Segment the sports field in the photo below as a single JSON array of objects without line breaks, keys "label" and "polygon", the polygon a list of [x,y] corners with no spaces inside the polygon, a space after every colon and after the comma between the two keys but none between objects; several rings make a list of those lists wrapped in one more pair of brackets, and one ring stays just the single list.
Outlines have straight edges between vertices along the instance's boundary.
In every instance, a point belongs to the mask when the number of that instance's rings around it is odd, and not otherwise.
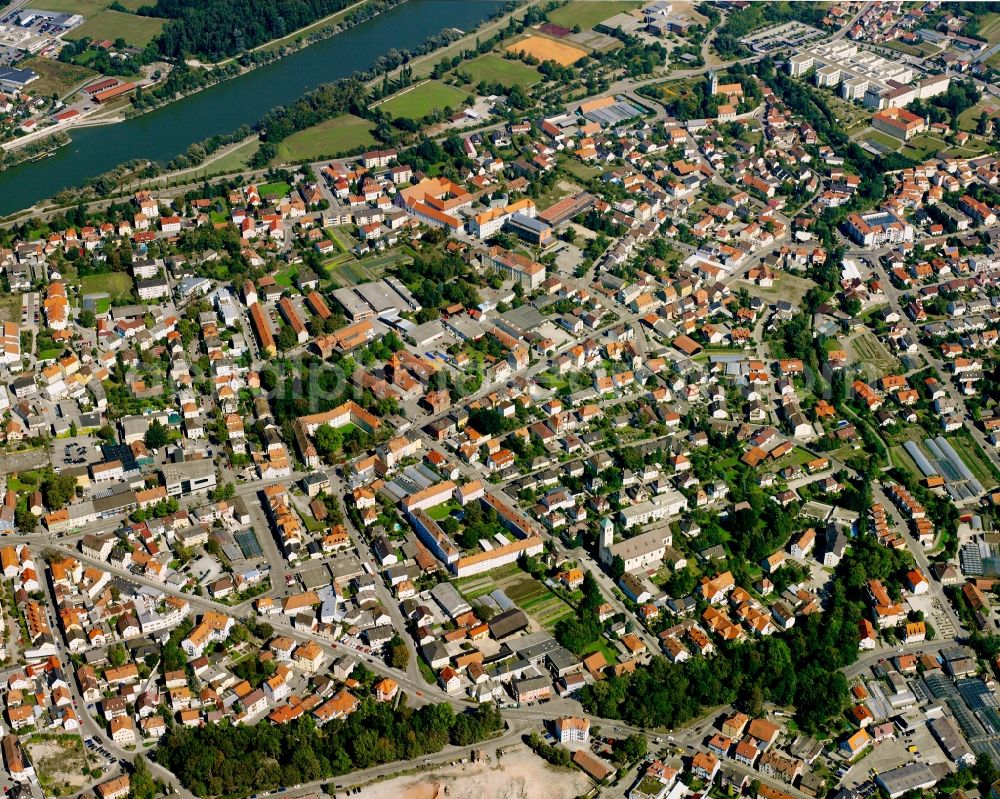
[{"label": "sports field", "polygon": [[522,40],[508,45],[506,49],[510,52],[524,52],[542,61],[551,60],[563,66],[569,66],[575,63],[588,54],[584,50],[539,36],[530,36]]},{"label": "sports field", "polygon": [[81,294],[86,294],[106,292],[114,299],[126,298],[130,296],[132,288],[132,279],[128,274],[121,272],[111,272],[103,274],[86,275],[80,278]]},{"label": "sports field", "polygon": [[296,161],[337,155],[361,147],[373,146],[375,141],[371,134],[374,125],[371,121],[347,114],[323,122],[294,134],[281,142],[278,148],[277,161]]},{"label": "sports field", "polygon": [[642,6],[642,2],[627,2],[623,0],[576,0],[547,14],[550,22],[572,29],[577,24],[584,30],[590,29],[599,23],[619,13],[624,13]]},{"label": "sports field", "polygon": [[120,37],[130,44],[140,48],[144,47],[160,34],[166,22],[164,19],[124,13],[108,9],[85,21],[81,27],[71,32],[70,38],[77,39],[88,37],[96,41],[113,40]]},{"label": "sports field", "polygon": [[382,103],[380,107],[394,116],[419,120],[436,110],[442,110],[447,107],[458,110],[469,95],[460,89],[432,80],[397,94]]},{"label": "sports field", "polygon": [[530,86],[539,81],[541,75],[535,68],[516,60],[507,59],[497,54],[487,54],[461,66],[459,70],[470,75],[474,84],[484,81],[491,83],[499,83],[506,87],[517,85],[523,87]]}]

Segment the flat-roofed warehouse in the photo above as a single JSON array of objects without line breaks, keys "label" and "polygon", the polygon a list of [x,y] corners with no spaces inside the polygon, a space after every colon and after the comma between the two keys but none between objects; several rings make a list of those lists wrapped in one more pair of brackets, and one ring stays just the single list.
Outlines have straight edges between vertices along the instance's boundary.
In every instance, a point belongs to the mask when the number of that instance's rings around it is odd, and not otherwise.
[{"label": "flat-roofed warehouse", "polygon": [[[896,799],[911,791],[928,789],[936,783],[939,777],[926,763],[910,763],[881,773],[876,778],[876,782],[888,795],[890,799]],[[947,774],[947,766],[941,764]]]},{"label": "flat-roofed warehouse", "polygon": [[343,308],[348,317],[355,321],[360,321],[374,317],[376,314],[373,308],[357,294],[349,288],[340,288],[333,291],[333,297]]},{"label": "flat-roofed warehouse", "polygon": [[631,103],[625,102],[616,102],[604,107],[591,110],[584,113],[584,117],[603,126],[612,126],[642,115],[642,111]]},{"label": "flat-roofed warehouse", "polygon": [[944,716],[929,721],[928,725],[934,737],[950,761],[958,766],[975,764],[976,757],[968,743],[962,735],[951,718]]},{"label": "flat-roofed warehouse", "polygon": [[406,300],[384,282],[375,282],[358,285],[352,290],[358,295],[379,314],[391,309],[401,311],[408,310],[409,306]]}]

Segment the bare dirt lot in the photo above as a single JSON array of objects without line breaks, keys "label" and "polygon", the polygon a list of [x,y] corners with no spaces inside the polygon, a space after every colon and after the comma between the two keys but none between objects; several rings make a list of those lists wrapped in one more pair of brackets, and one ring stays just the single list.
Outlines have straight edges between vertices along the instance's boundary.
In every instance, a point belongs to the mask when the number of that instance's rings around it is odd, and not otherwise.
[{"label": "bare dirt lot", "polygon": [[512,751],[508,749],[498,765],[492,755],[489,762],[442,768],[419,775],[397,778],[363,789],[359,799],[459,799],[570,799],[583,794],[591,787],[583,772],[558,770],[547,765],[523,746],[518,746]]},{"label": "bare dirt lot", "polygon": [[48,796],[62,796],[76,793],[91,782],[91,778],[83,773],[83,768],[88,765],[86,752],[79,735],[35,735],[25,744],[30,761],[34,764],[41,783]]}]

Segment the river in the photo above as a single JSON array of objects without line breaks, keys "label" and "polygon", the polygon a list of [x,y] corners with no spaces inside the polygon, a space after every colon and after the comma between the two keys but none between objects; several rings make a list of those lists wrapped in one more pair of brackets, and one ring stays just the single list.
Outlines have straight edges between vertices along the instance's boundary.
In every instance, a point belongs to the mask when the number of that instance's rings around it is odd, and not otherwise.
[{"label": "river", "polygon": [[165,163],[194,143],[257,121],[272,107],[289,103],[320,84],[348,76],[370,67],[378,56],[391,49],[412,49],[447,27],[470,31],[502,6],[501,0],[409,0],[347,31],[304,48],[288,56],[143,115],[117,124],[70,130],[72,141],[48,158],[0,171],[0,215],[10,214],[103,173],[128,160],[140,158]]}]

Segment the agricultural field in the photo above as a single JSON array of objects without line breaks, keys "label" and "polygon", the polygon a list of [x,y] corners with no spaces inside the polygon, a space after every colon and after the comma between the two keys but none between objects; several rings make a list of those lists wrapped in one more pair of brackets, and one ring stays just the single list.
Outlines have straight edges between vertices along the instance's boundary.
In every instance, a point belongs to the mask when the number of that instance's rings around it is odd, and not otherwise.
[{"label": "agricultural field", "polygon": [[127,274],[120,272],[111,272],[103,274],[86,275],[80,278],[81,294],[89,294],[106,292],[114,299],[129,298],[131,294],[133,285],[131,277]]},{"label": "agricultural field", "polygon": [[419,120],[436,110],[442,110],[447,107],[458,110],[469,95],[461,89],[431,80],[397,94],[382,103],[380,108],[394,116]]},{"label": "agricultural field", "polygon": [[879,375],[895,373],[899,368],[899,362],[886,349],[873,334],[866,332],[858,335],[851,339],[847,348],[854,354],[852,359],[856,362],[871,364]]},{"label": "agricultural field", "polygon": [[104,10],[111,4],[112,0],[51,0],[37,6],[51,12],[58,13],[80,14],[86,18],[89,18]]},{"label": "agricultural field", "polygon": [[590,29],[601,22],[619,13],[624,13],[642,7],[643,3],[637,2],[614,0],[574,0],[568,4],[548,13],[549,22],[571,29],[577,24],[584,30]]},{"label": "agricultural field", "polygon": [[471,600],[484,595],[499,587],[520,608],[543,627],[551,630],[558,621],[575,614],[575,609],[557,596],[544,585],[512,564],[512,566],[503,568],[459,582],[458,588],[465,597]]},{"label": "agricultural field", "polygon": [[923,479],[924,475],[901,443],[890,447],[890,454],[892,463],[908,472],[917,480]]},{"label": "agricultural field", "polygon": [[71,32],[73,38],[90,38],[97,41],[108,39],[113,40],[120,37],[130,44],[142,48],[158,36],[166,23],[166,19],[129,14],[108,9],[86,20],[81,27]]},{"label": "agricultural field", "polygon": [[542,61],[551,60],[563,66],[570,66],[588,54],[584,50],[540,36],[530,36],[526,38],[508,45],[506,49],[510,52],[525,53]]},{"label": "agricultural field", "polygon": [[380,279],[386,267],[404,259],[397,253],[392,253],[387,256],[377,256],[360,261],[354,260],[348,260],[342,263],[336,263],[337,257],[330,266],[336,266],[331,270],[331,275],[336,283],[341,286],[357,285]]},{"label": "agricultural field", "polygon": [[64,63],[51,59],[39,57],[34,57],[24,62],[23,66],[36,72],[40,77],[31,84],[31,92],[41,96],[50,96],[54,94],[62,98],[78,87],[98,77],[98,72],[73,64]]},{"label": "agricultural field", "polygon": [[533,67],[516,60],[508,59],[496,54],[487,54],[460,66],[459,70],[470,75],[474,84],[484,81],[491,83],[499,83],[507,87],[515,86],[528,87],[539,81],[541,77],[537,69]]},{"label": "agricultural field", "polygon": [[987,456],[977,442],[963,435],[948,436],[949,442],[959,455],[972,473],[987,491],[994,489],[998,483]]},{"label": "agricultural field", "polygon": [[979,26],[978,35],[993,44],[1000,42],[1000,13],[994,12],[988,12],[981,18]]},{"label": "agricultural field", "polygon": [[346,114],[323,122],[294,134],[281,142],[278,147],[276,160],[282,162],[309,160],[330,157],[362,147],[367,147],[376,144],[372,134],[373,122],[350,114]]}]

